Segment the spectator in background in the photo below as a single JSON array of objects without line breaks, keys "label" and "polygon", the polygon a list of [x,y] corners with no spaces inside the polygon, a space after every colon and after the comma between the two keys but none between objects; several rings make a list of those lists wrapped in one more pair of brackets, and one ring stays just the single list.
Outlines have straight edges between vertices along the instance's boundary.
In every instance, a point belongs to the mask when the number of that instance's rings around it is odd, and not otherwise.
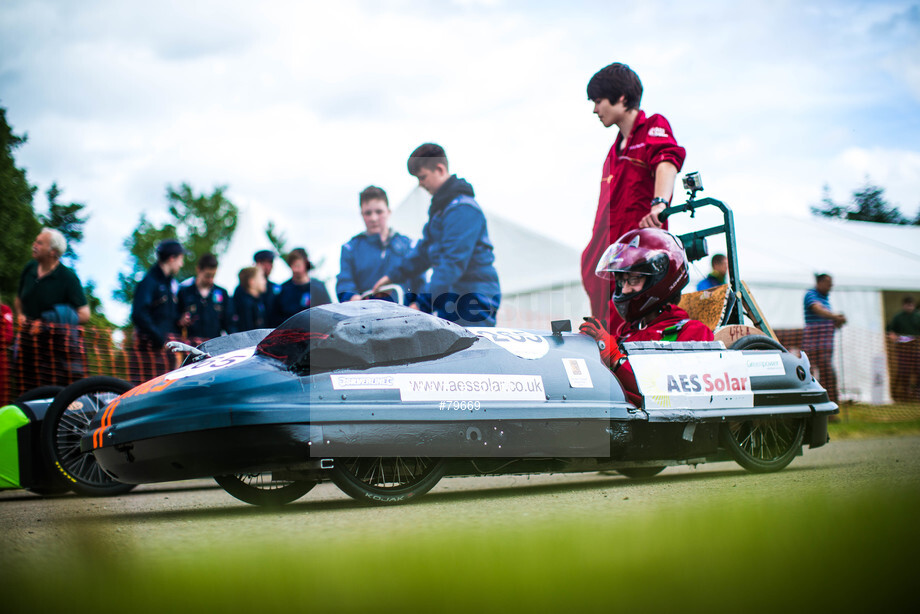
[{"label": "spectator in background", "polygon": [[308,257],[306,250],[302,248],[295,248],[288,253],[286,260],[292,272],[292,278],[282,284],[280,291],[274,302],[274,321],[282,322],[297,313],[308,308],[331,303],[331,299],[325,286],[322,282],[310,278],[309,272],[313,267]]},{"label": "spectator in background", "polygon": [[196,345],[224,334],[235,332],[233,314],[233,304],[227,291],[214,283],[218,267],[218,260],[213,254],[207,253],[200,257],[196,264],[196,276],[182,283],[177,294],[180,317],[178,323],[182,336]]},{"label": "spectator in background", "polygon": [[608,302],[611,295],[611,282],[595,276],[595,267],[605,250],[627,231],[638,228],[668,228],[658,220],[658,214],[667,207],[672,197],[674,182],[686,156],[686,150],[677,144],[668,121],[661,115],[647,116],[639,107],[644,89],[638,75],[625,64],[614,63],[598,71],[587,84],[587,98],[594,103],[594,112],[605,128],[617,125],[619,133],[604,162],[597,210],[591,238],[582,255],[581,263],[583,284],[590,300],[592,316],[599,319],[610,318],[612,331],[622,321],[616,311],[608,313]]},{"label": "spectator in background", "polygon": [[892,393],[895,401],[907,401],[916,400],[918,393],[918,380],[920,380],[920,314],[916,310],[916,305],[912,296],[905,296],[902,301],[902,310],[893,317],[886,328],[889,338],[894,343],[895,357],[895,373],[892,385]]},{"label": "spectator in background", "polygon": [[260,250],[254,254],[254,259],[255,265],[261,269],[266,282],[266,287],[260,298],[263,304],[267,320],[266,325],[272,327],[276,326],[281,323],[272,320],[275,312],[274,305],[275,301],[281,290],[281,285],[271,281],[270,276],[273,269],[273,264],[275,257],[274,251],[266,250]]},{"label": "spectator in background", "polygon": [[384,276],[375,283],[374,290],[391,282],[406,283],[432,269],[431,277],[420,304],[423,309],[462,326],[495,326],[501,295],[492,244],[489,238],[486,219],[474,196],[473,188],[467,181],[449,173],[446,153],[440,145],[427,143],[415,148],[407,162],[408,172],[417,178],[420,186],[432,195],[428,221],[423,230],[423,236],[399,266],[390,267]]},{"label": "spectator in background", "polygon": [[803,303],[805,324],[803,336],[803,350],[810,359],[812,373],[826,390],[831,401],[838,402],[838,394],[836,374],[832,364],[834,344],[834,336],[836,329],[842,327],[847,321],[844,314],[832,312],[829,295],[834,284],[831,275],[822,273],[815,276],[816,282],[815,287],[806,292]]},{"label": "spectator in background", "polygon": [[129,362],[129,381],[142,382],[168,371],[173,365],[169,355],[164,349],[166,341],[176,336],[178,315],[178,283],[174,278],[183,266],[185,250],[177,240],[169,239],[160,242],[156,248],[157,261],[137,285],[132,303],[131,320],[134,326],[134,351]]},{"label": "spectator in background", "polygon": [[26,266],[21,274],[18,292],[14,302],[17,320],[20,326],[19,349],[16,365],[22,391],[42,385],[65,385],[83,377],[82,346],[80,334],[75,325],[86,323],[90,317],[90,310],[80,281],[75,272],[61,263],[60,259],[67,249],[67,243],[62,233],[54,229],[42,228],[32,245],[32,259]]},{"label": "spectator in background", "polygon": [[915,338],[920,337],[920,314],[916,310],[916,304],[913,296],[905,296],[902,300],[902,310],[893,317],[886,328],[889,336],[892,340],[897,340],[898,337],[908,337]]},{"label": "spectator in background", "polygon": [[712,270],[708,276],[700,281],[696,287],[696,291],[703,291],[726,283],[726,278],[728,270],[728,261],[726,256],[722,254],[715,254],[711,260]]},{"label": "spectator in background", "polygon": [[90,319],[90,310],[80,281],[75,273],[69,268],[60,263],[60,259],[67,248],[66,238],[59,231],[48,228],[43,228],[32,244],[32,259],[26,266],[21,274],[18,294],[14,302],[15,309],[20,326],[28,320],[43,320],[47,322],[70,324],[84,324]]},{"label": "spectator in background", "polygon": [[[376,281],[382,277],[388,269],[398,267],[411,249],[412,241],[407,237],[389,228],[390,209],[387,196],[384,190],[375,186],[368,186],[359,195],[360,212],[366,228],[365,232],[356,235],[342,246],[340,260],[340,271],[337,277],[336,292],[340,302],[360,300],[363,293],[372,289]],[[424,281],[420,275],[403,285],[405,293],[404,301],[406,305],[417,306],[415,294],[423,289]]]},{"label": "spectator in background", "polygon": [[262,297],[266,290],[267,283],[262,268],[254,266],[241,269],[238,275],[239,279],[239,285],[236,289],[233,296],[234,306],[234,312],[236,319],[236,331],[241,332],[257,329],[266,328],[267,322],[265,307]]}]

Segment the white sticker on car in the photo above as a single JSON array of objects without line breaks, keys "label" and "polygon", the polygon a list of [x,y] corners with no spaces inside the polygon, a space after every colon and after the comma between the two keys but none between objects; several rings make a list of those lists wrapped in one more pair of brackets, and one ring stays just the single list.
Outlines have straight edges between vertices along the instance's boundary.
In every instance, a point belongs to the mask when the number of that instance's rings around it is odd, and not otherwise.
[{"label": "white sticker on car", "polygon": [[594,388],[587,365],[585,360],[580,358],[563,358],[562,360],[568,379],[569,383],[572,388]]},{"label": "white sticker on car", "polygon": [[448,399],[460,399],[468,401],[503,401],[546,400],[542,377],[538,375],[484,374],[397,374],[393,375],[398,385],[402,401],[438,401]]},{"label": "white sticker on car", "polygon": [[340,374],[333,374],[331,377],[333,388],[337,390],[362,390],[385,389],[392,389],[399,388],[393,375]]},{"label": "white sticker on car", "polygon": [[481,337],[488,339],[514,355],[524,359],[539,359],[549,352],[549,345],[544,337],[534,333],[517,329],[501,328],[469,328],[468,330]]},{"label": "white sticker on car", "polygon": [[741,352],[704,352],[637,354],[629,357],[629,362],[634,372],[639,389],[645,400],[645,409],[690,409],[745,408],[753,407],[753,392],[746,358]]},{"label": "white sticker on car", "polygon": [[242,362],[252,357],[255,352],[255,347],[250,347],[221,354],[217,356],[184,366],[165,375],[165,380],[175,380],[197,375],[225,368]]},{"label": "white sticker on car", "polygon": [[764,376],[785,375],[785,370],[781,356],[778,352],[771,354],[765,354],[761,353],[755,354],[744,354],[746,360],[748,371],[751,376]]}]

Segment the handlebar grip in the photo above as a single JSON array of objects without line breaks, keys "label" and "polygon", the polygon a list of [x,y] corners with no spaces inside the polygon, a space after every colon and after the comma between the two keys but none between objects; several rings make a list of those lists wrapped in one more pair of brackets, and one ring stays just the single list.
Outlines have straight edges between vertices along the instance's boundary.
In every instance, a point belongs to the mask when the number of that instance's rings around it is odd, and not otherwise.
[{"label": "handlebar grip", "polygon": [[667,219],[669,217],[674,214],[679,212],[677,207],[667,207],[658,214],[658,218],[661,223],[664,223]]}]

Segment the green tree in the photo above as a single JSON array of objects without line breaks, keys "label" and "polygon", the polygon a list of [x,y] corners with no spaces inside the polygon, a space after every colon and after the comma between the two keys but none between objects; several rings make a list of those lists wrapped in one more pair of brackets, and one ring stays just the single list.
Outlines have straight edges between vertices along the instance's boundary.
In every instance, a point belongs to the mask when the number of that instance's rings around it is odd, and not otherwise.
[{"label": "green tree", "polygon": [[81,216],[85,208],[85,204],[77,203],[62,204],[57,202],[58,197],[63,193],[55,181],[46,192],[48,203],[48,214],[39,214],[39,220],[43,226],[57,229],[64,235],[68,242],[68,248],[62,258],[71,264],[78,259],[73,248],[82,241],[84,236],[83,228],[90,215]]},{"label": "green tree", "polygon": [[0,243],[0,293],[2,300],[11,302],[18,290],[19,278],[24,267],[31,257],[31,245],[41,226],[35,214],[33,206],[33,198],[36,188],[27,182],[26,171],[17,167],[12,152],[27,141],[27,135],[15,136],[7,122],[5,108],[0,107],[0,226],[3,230],[3,239]]},{"label": "green tree", "polygon": [[178,276],[181,280],[194,274],[195,262],[199,256],[209,252],[219,256],[225,252],[235,231],[238,218],[238,209],[224,194],[226,186],[217,187],[211,195],[196,195],[188,184],[183,183],[177,190],[167,185],[168,214],[169,219],[164,225],[155,225],[142,213],[138,225],[129,237],[124,240],[123,245],[130,255],[131,271],[119,273],[119,289],[114,292],[115,299],[128,303],[132,302],[136,285],[156,260],[155,250],[156,244],[165,239],[176,239],[187,249],[187,254],[184,265]]},{"label": "green tree", "polygon": [[822,201],[823,207],[811,206],[812,215],[858,221],[863,221],[892,224],[907,224],[908,220],[903,215],[896,206],[889,205],[884,196],[884,188],[871,184],[867,178],[865,185],[852,193],[851,204],[836,204],[830,197],[829,187],[825,185]]},{"label": "green tree", "polygon": [[266,236],[276,252],[283,260],[286,256],[287,252],[287,237],[281,232],[277,230],[274,222],[269,221],[265,230]]}]

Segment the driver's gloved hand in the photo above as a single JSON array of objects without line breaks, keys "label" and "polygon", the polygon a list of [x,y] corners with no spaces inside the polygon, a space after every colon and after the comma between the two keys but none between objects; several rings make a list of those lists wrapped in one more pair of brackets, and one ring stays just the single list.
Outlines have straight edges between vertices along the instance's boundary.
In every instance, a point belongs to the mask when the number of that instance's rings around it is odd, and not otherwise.
[{"label": "driver's gloved hand", "polygon": [[584,317],[585,322],[579,327],[579,331],[595,339],[599,348],[602,361],[609,367],[613,368],[625,355],[620,352],[618,346],[616,339],[607,329],[606,322],[597,319],[593,317]]}]

